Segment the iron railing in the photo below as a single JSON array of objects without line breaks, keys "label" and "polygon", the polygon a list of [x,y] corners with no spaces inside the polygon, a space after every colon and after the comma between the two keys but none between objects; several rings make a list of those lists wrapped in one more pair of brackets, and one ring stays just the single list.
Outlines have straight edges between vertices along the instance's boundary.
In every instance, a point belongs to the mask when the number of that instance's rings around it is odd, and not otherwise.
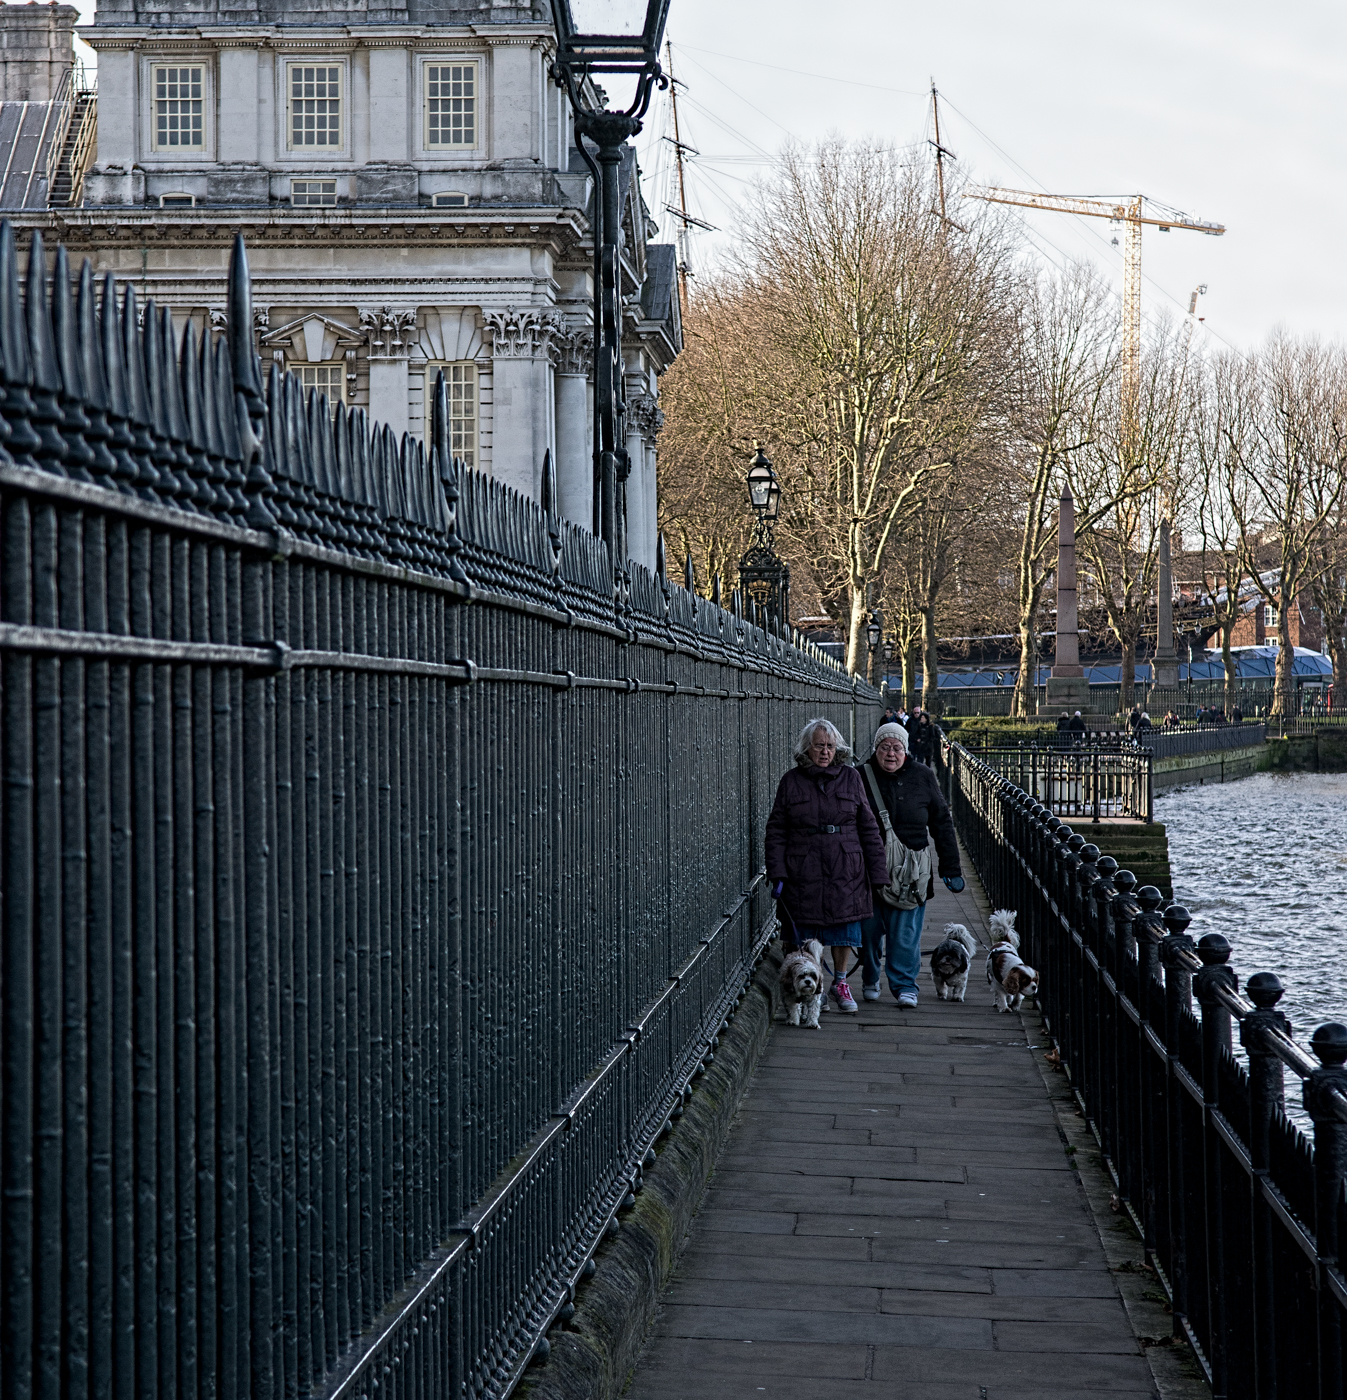
[{"label": "iron railing", "polygon": [[56,254],[50,276],[35,234],[22,293],[12,228],[0,224],[0,971],[0,1342],[6,1394],[205,1397],[347,1396],[460,1400],[508,1393],[571,1292],[715,1045],[769,933],[770,905],[761,882],[760,835],[796,729],[813,713],[869,734],[879,698],[813,649],[694,596],[659,571],[620,567],[587,531],[540,506],[449,460],[443,380],[436,389],[429,449],[259,368],[242,242],[229,269],[227,341],[169,316]]},{"label": "iron railing", "polygon": [[[1192,943],[1186,909],[1164,904],[1154,887],[1136,888],[1136,878],[977,757],[953,744],[948,751],[953,809],[962,839],[993,903],[1017,909],[1022,957],[1039,971],[1039,1001],[1052,1041],[1115,1181],[1120,1204],[1133,1219],[1172,1306],[1176,1336],[1191,1341],[1217,1396],[1238,1400],[1339,1399],[1343,1394],[1342,1334],[1347,1306],[1347,1067],[1347,1025],[1319,1026],[1309,1042],[1319,1063],[1296,1044],[1284,1015],[1275,1009],[1282,985],[1271,973],[1254,974],[1240,994],[1227,939],[1211,933]],[[1303,1080],[1305,1107],[1314,1124],[1313,1146],[1285,1114],[1283,1067]],[[1232,1017],[1250,1058],[1247,1071],[1232,1055]]]},{"label": "iron railing", "polygon": [[1194,755],[1260,746],[1266,739],[1267,727],[1262,721],[1233,724],[1215,724],[1169,730],[1154,729],[1137,737],[1137,744],[1150,750],[1157,759]]},{"label": "iron railing", "polygon": [[1059,816],[1097,822],[1109,818],[1131,818],[1147,822],[1153,819],[1153,762],[1149,751],[1115,741],[1114,743],[989,745],[962,751],[975,754],[988,768],[1009,778]]}]

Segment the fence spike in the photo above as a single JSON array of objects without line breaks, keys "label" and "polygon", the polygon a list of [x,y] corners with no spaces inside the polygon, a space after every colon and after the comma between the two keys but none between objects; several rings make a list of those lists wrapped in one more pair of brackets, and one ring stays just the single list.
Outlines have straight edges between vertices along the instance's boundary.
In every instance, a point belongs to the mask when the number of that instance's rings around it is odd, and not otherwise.
[{"label": "fence spike", "polygon": [[117,485],[118,462],[109,447],[112,431],[107,418],[109,398],[100,349],[95,287],[91,261],[87,258],[82,261],[75,309],[76,335],[76,352],[79,356],[80,372],[86,395],[85,413],[89,424],[85,434],[95,457],[91,470],[99,484],[112,488]]},{"label": "fence spike", "polygon": [[88,439],[91,425],[84,408],[90,397],[84,378],[68,257],[64,244],[58,244],[54,262],[51,302],[51,326],[54,348],[54,357],[60,381],[61,430],[66,451],[65,469],[73,478],[87,482],[95,480],[90,470],[96,463],[96,455]]},{"label": "fence spike", "polygon": [[195,461],[189,446],[190,435],[182,395],[182,388],[175,348],[175,339],[171,309],[164,307],[160,309],[158,328],[162,393],[169,440],[177,475],[184,488],[183,506],[194,511],[199,510],[198,502],[206,499],[194,474]]},{"label": "fence spike", "polygon": [[122,360],[125,377],[127,404],[127,419],[133,435],[139,494],[149,499],[157,499],[162,478],[155,460],[155,442],[149,430],[151,422],[149,391],[146,383],[145,366],[138,332],[139,318],[135,288],[128,284],[124,288],[120,320]]},{"label": "fence spike", "polygon": [[555,512],[555,486],[552,453],[550,447],[545,450],[542,467],[540,498],[542,511],[549,515]]},{"label": "fence spike", "polygon": [[688,592],[695,592],[696,581],[694,563],[692,553],[688,550],[685,557],[684,586]]},{"label": "fence spike", "polygon": [[33,230],[25,281],[25,318],[32,375],[32,422],[40,438],[40,445],[33,451],[38,464],[45,469],[66,476],[65,464],[67,448],[60,431],[62,416],[58,397],[61,386],[48,299],[44,247],[40,231]]},{"label": "fence spike", "polygon": [[227,314],[227,332],[234,389],[247,399],[250,416],[260,415],[263,396],[263,388],[258,357],[255,351],[249,265],[243,235],[237,234],[232,248],[228,275]]},{"label": "fence spike", "polygon": [[187,443],[193,459],[192,471],[196,482],[196,496],[203,508],[212,513],[218,512],[225,503],[218,489],[216,474],[207,452],[208,441],[203,416],[203,401],[199,359],[194,325],[189,317],[186,323],[181,343],[177,379]]},{"label": "fence spike", "polygon": [[190,489],[177,473],[165,392],[165,378],[158,308],[151,297],[146,302],[139,330],[140,353],[147,392],[148,418],[154,449],[154,462],[161,479],[160,492],[174,500],[181,508],[190,509]]},{"label": "fence spike", "polygon": [[244,490],[246,484],[243,449],[240,439],[237,408],[230,370],[228,345],[223,338],[216,338],[212,348],[214,398],[219,428],[234,506],[234,514],[246,519],[248,503]]},{"label": "fence spike", "polygon": [[656,571],[662,583],[667,583],[668,579],[667,566],[666,541],[664,532],[660,530],[657,536]]},{"label": "fence spike", "polygon": [[714,606],[721,607],[721,581],[719,572],[713,576],[712,597],[712,602]]},{"label": "fence spike", "polygon": [[128,423],[128,405],[115,282],[111,273],[103,275],[99,315],[100,358],[106,392],[107,418],[110,431],[109,447],[116,464],[114,474],[116,487],[127,494],[135,494],[138,473],[134,452],[135,439]]}]

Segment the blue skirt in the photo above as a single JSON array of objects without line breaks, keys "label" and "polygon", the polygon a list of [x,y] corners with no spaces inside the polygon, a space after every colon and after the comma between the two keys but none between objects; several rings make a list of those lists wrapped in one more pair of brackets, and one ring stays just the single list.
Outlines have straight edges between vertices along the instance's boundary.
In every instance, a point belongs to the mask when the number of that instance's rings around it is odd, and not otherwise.
[{"label": "blue skirt", "polygon": [[797,927],[796,934],[801,943],[814,939],[827,947],[847,947],[858,948],[862,947],[861,924],[860,920],[827,927]]}]

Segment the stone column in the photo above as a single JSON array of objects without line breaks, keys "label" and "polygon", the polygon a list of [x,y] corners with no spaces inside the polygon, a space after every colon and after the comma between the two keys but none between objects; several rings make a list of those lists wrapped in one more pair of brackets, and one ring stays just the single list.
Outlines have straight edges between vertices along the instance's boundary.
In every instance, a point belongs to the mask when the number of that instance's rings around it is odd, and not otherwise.
[{"label": "stone column", "polygon": [[1079,658],[1077,583],[1074,501],[1068,485],[1063,490],[1059,505],[1059,548],[1057,574],[1057,619],[1054,663],[1047,684],[1047,701],[1050,706],[1086,710],[1089,705],[1089,690]]},{"label": "stone column", "polygon": [[628,402],[625,445],[630,461],[630,472],[625,483],[626,519],[626,537],[628,558],[649,568],[653,568],[653,554],[647,550],[645,525],[647,512],[644,461],[645,457],[644,440],[635,403]]},{"label": "stone column", "polygon": [[1168,519],[1162,519],[1160,527],[1157,592],[1157,644],[1152,663],[1152,684],[1164,687],[1177,687],[1179,683],[1178,662],[1174,647],[1173,624],[1173,597],[1171,547],[1171,526]]},{"label": "stone column", "polygon": [[[641,394],[630,399],[628,405],[628,422],[637,435],[638,447],[633,447],[631,431],[628,436],[628,450],[632,456],[632,476],[628,483],[628,516],[632,556],[653,570],[656,562],[658,527],[658,515],[655,468],[655,442],[663,423],[663,415],[653,394]],[[638,482],[636,490],[632,490],[632,482]]]},{"label": "stone column", "polygon": [[483,310],[483,318],[493,340],[493,412],[492,475],[534,499],[540,498],[542,459],[549,446],[550,415],[546,410],[552,395],[549,349],[552,335],[560,324],[554,314],[544,309],[510,307],[503,310]]},{"label": "stone column", "polygon": [[417,312],[413,308],[385,306],[359,309],[359,322],[367,340],[369,360],[369,413],[374,422],[387,425],[399,439],[409,426],[409,397],[408,360],[416,339]]},{"label": "stone column", "polygon": [[556,475],[559,514],[587,529],[593,527],[593,450],[589,424],[590,400],[589,374],[592,368],[592,333],[588,328],[572,327],[558,332],[553,339],[555,362]]}]

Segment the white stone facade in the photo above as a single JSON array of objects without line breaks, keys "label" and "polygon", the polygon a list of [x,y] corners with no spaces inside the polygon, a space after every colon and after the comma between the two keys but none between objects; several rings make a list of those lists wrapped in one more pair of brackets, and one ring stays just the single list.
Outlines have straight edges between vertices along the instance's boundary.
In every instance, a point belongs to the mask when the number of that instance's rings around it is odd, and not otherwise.
[{"label": "white stone facade", "polygon": [[[400,431],[424,432],[428,389],[439,366],[447,371],[459,455],[535,497],[548,451],[556,464],[560,510],[592,526],[592,246],[587,213],[594,197],[564,96],[548,77],[555,37],[541,7],[455,0],[451,9],[378,9],[358,0],[342,10],[305,11],[288,3],[211,14],[196,0],[165,0],[153,9],[134,0],[109,0],[84,34],[99,54],[98,149],[82,208],[48,213],[47,221],[68,246],[199,325],[223,316],[225,269],[233,236],[242,231],[250,251],[259,352]],[[681,345],[672,246],[654,245],[632,158],[626,164],[625,326],[629,402],[628,546],[631,557],[653,566],[656,546],[655,471],[658,379]]]}]

